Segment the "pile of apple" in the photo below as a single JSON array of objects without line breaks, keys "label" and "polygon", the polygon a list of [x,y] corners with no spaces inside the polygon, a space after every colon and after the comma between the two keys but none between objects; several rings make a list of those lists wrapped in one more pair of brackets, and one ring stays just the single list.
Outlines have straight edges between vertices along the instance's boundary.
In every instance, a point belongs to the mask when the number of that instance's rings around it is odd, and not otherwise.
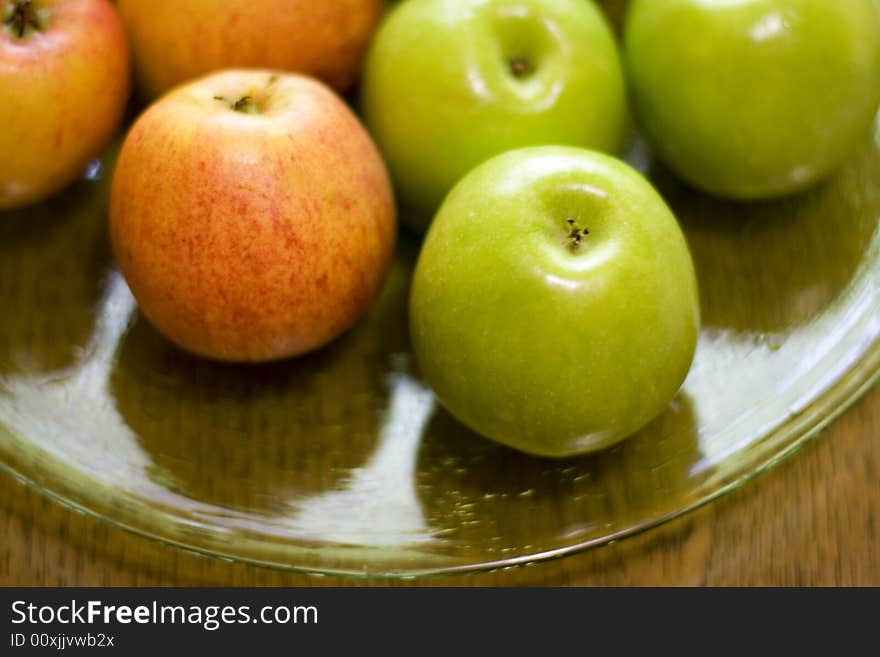
[{"label": "pile of apple", "polygon": [[[402,221],[414,232],[427,232],[413,280],[409,329],[420,370],[443,404],[465,424],[488,437],[537,455],[566,456],[608,447],[643,427],[666,407],[688,374],[700,328],[697,281],[686,241],[671,210],[647,180],[619,159],[633,118],[658,158],[693,188],[744,203],[801,192],[834,172],[868,134],[880,103],[880,2],[863,0],[632,0],[621,46],[593,0],[402,0],[383,10],[381,0],[117,0],[0,0],[0,210],[38,202],[74,181],[117,131],[128,101],[132,69],[138,98],[149,103],[127,134],[113,173],[109,230],[115,257],[143,313],[167,338],[190,352],[225,361],[252,362],[296,356],[328,344],[362,317],[382,285],[395,246],[397,199]],[[359,78],[361,122],[336,92],[348,92]]]}]

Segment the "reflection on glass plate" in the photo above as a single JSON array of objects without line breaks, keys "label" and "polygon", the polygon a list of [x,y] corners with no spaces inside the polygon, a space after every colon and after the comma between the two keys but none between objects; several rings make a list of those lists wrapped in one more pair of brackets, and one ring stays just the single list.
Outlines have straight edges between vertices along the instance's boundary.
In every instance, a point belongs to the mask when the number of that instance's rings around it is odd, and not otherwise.
[{"label": "reflection on glass plate", "polygon": [[793,452],[869,387],[880,367],[880,140],[870,140],[839,175],[805,196],[765,204],[733,205],[695,194],[652,165],[643,148],[633,150],[682,220],[698,269],[705,324],[693,369],[680,393],[662,416],[632,439],[605,453],[562,461],[531,458],[476,437],[447,414],[420,380],[409,353],[405,301],[418,244],[404,237],[387,288],[365,322],[328,348],[295,361],[239,368],[195,359],[168,346],[138,315],[135,302],[111,263],[106,242],[106,167],[91,166],[89,176],[74,189],[44,205],[4,216],[0,226],[0,458],[11,473],[64,503],[144,535],[216,556],[313,572],[370,576],[412,576],[493,568],[567,554],[636,533],[704,504]]}]

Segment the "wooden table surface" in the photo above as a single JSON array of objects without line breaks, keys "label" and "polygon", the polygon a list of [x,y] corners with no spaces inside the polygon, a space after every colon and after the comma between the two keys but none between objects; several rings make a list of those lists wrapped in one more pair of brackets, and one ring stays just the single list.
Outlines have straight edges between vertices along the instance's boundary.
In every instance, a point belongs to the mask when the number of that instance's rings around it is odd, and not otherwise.
[{"label": "wooden table surface", "polygon": [[[549,563],[497,573],[430,580],[431,584],[484,586],[531,585],[663,585],[880,585],[880,387],[865,398],[819,438],[790,459],[729,496],[689,516],[644,535],[595,551]],[[138,585],[214,586],[225,585],[280,586],[337,585],[359,582],[329,578],[318,578],[226,563],[177,550],[129,534],[65,509],[6,477],[0,477],[0,585]]]}]

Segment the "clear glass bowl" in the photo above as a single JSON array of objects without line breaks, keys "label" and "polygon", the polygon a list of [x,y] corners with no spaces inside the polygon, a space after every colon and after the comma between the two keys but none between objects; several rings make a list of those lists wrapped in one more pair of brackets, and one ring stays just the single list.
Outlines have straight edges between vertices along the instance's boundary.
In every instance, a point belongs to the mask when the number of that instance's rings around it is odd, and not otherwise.
[{"label": "clear glass bowl", "polygon": [[[359,576],[407,577],[492,569],[566,555],[626,537],[686,513],[731,490],[800,448],[864,392],[880,372],[880,141],[870,142],[831,180],[803,196],[765,204],[727,204],[687,190],[662,171],[649,172],[682,221],[697,265],[705,324],[690,377],[665,413],[638,435],[607,452],[561,462],[528,457],[476,437],[440,408],[413,368],[406,332],[406,296],[418,242],[404,236],[387,287],[365,322],[322,352],[274,365],[239,367],[209,363],[176,351],[138,316],[133,298],[112,266],[106,235],[107,169],[95,164],[88,179],[42,206],[3,215],[0,224],[0,462],[14,476],[66,505],[142,535],[221,558],[310,572]],[[642,150],[632,157],[650,168]]]}]

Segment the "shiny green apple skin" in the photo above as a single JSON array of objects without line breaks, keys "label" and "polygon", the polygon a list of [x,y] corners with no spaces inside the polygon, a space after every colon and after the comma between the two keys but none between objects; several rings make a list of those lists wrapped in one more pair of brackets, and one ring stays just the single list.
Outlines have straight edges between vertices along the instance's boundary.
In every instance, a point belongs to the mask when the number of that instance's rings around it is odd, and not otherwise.
[{"label": "shiny green apple skin", "polygon": [[688,183],[708,193],[739,200],[757,200],[783,196],[805,189],[835,171],[868,134],[880,100],[880,3],[870,0],[635,0],[629,11],[625,33],[625,58],[634,110],[643,131],[662,161]]},{"label": "shiny green apple skin", "polygon": [[611,152],[620,148],[627,119],[625,85],[617,44],[600,10],[589,0],[409,0],[396,6],[384,21],[369,52],[363,77],[361,104],[364,117],[389,166],[402,207],[401,219],[417,230],[424,230],[446,194],[463,175],[485,160],[507,150],[531,145],[565,144]]},{"label": "shiny green apple skin", "polygon": [[[692,364],[700,323],[698,290],[690,252],[676,219],[653,187],[635,169],[605,154],[567,147],[534,147],[509,152],[484,163],[464,178],[447,197],[428,231],[413,279],[409,320],[414,351],[423,376],[447,409],[463,423],[484,436],[531,454],[561,458],[605,448],[627,437],[659,414],[676,394]],[[577,229],[589,231],[575,247],[569,218]]]}]

